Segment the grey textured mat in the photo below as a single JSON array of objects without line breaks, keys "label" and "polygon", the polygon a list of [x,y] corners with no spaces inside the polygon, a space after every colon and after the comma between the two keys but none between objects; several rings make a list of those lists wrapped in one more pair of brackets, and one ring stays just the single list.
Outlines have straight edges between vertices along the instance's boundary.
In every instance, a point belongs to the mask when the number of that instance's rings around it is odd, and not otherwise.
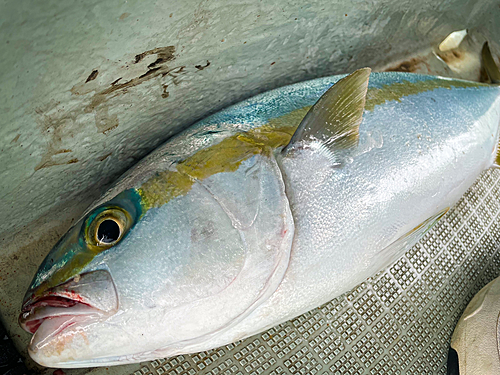
[{"label": "grey textured mat", "polygon": [[485,285],[500,273],[500,170],[489,170],[482,175],[457,204],[423,239],[388,269],[361,284],[350,292],[312,311],[260,334],[228,346],[192,355],[185,355],[138,365],[134,375],[161,374],[195,375],[292,374],[445,374],[447,352],[450,338],[456,323],[471,298]]}]

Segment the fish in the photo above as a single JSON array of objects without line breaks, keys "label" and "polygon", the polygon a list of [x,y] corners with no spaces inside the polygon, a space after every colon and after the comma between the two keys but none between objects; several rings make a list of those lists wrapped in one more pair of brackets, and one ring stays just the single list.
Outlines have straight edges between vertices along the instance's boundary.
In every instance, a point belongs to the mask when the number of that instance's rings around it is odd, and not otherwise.
[{"label": "fish", "polygon": [[[373,73],[367,67],[346,75],[326,77],[285,86],[250,98],[203,119],[167,141],[124,174],[115,184],[84,213],[44,258],[26,293],[18,322],[31,336],[28,353],[41,366],[63,368],[110,366],[208,350],[249,337],[330,301],[394,262],[444,216],[483,171],[499,165],[500,88],[496,85],[432,76],[393,72]],[[498,69],[493,61],[485,59],[492,82]]]}]

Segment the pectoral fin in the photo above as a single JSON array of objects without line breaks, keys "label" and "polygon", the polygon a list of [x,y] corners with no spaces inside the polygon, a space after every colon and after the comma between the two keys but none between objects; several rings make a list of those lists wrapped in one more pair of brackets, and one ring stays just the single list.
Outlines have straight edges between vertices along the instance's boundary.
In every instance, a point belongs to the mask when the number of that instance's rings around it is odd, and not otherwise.
[{"label": "pectoral fin", "polygon": [[369,78],[371,70],[369,67],[358,70],[342,79],[332,86],[318,101],[305,116],[283,152],[287,152],[295,146],[301,144],[307,144],[313,142],[318,142],[333,152],[357,146],[359,137],[359,127],[361,122],[365,104]]},{"label": "pectoral fin", "polygon": [[380,254],[382,256],[386,256],[392,258],[387,264],[398,258],[405,252],[415,245],[447,212],[450,208],[447,208],[432,216],[405,234],[400,237],[395,241],[381,251]]}]

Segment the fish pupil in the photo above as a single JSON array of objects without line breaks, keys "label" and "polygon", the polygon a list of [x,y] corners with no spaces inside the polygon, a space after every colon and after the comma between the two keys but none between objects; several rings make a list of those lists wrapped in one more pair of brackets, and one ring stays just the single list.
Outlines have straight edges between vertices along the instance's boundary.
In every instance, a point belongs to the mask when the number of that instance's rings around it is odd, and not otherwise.
[{"label": "fish pupil", "polygon": [[98,228],[97,237],[99,241],[103,243],[108,244],[112,243],[119,239],[120,235],[120,227],[116,221],[110,219],[106,219],[100,223]]}]

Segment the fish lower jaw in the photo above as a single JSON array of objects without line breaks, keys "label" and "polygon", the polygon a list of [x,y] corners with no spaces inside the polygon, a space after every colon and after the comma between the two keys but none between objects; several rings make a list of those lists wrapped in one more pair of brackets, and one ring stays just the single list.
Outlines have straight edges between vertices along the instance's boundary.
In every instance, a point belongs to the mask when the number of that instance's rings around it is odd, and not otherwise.
[{"label": "fish lower jaw", "polygon": [[40,365],[47,367],[62,367],[59,365],[78,357],[79,352],[85,352],[86,340],[84,331],[74,330],[74,327],[89,319],[89,316],[75,315],[64,315],[44,318],[39,325],[32,338],[28,347],[28,351],[31,358]]},{"label": "fish lower jaw", "polygon": [[61,298],[56,299],[38,299],[35,303],[26,307],[27,311],[20,313],[19,323],[24,330],[33,334],[28,349],[31,358],[36,362],[45,367],[60,367],[61,363],[67,362],[79,357],[88,348],[88,341],[85,331],[79,328],[113,315],[116,311],[104,312],[92,306],[72,300],[65,300]]}]

